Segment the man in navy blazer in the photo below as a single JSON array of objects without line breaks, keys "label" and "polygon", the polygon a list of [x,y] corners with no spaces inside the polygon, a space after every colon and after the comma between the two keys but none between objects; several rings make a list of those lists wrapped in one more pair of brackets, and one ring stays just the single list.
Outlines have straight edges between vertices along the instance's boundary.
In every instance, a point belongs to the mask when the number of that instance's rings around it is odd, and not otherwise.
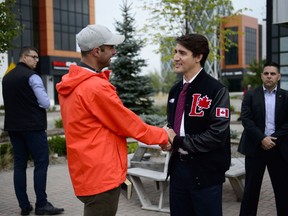
[{"label": "man in navy blazer", "polygon": [[288,92],[278,87],[278,83],[281,77],[279,65],[276,62],[265,63],[261,77],[263,85],[253,90],[248,91],[245,95],[242,103],[241,114],[242,124],[244,129],[239,146],[238,151],[245,155],[245,167],[246,173],[244,194],[240,211],[240,216],[256,216],[262,181],[266,166],[267,167],[274,191],[277,211],[277,216],[288,216],[288,210],[287,198],[288,192]]}]

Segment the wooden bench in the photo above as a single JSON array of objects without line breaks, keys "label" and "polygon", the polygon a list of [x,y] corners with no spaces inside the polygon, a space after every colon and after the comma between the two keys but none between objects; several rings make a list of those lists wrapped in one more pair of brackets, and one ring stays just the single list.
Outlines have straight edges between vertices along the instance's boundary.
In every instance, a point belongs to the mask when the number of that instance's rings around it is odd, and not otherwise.
[{"label": "wooden bench", "polygon": [[229,170],[225,172],[225,177],[228,178],[229,181],[236,196],[237,200],[238,201],[242,201],[244,190],[244,186],[243,182],[245,177],[245,171],[244,158],[232,158],[231,161],[231,165]]},{"label": "wooden bench", "polygon": [[[170,152],[165,152],[164,155],[165,155],[164,168],[162,171],[157,171],[149,169],[139,167],[135,167],[129,168],[127,173],[128,177],[132,183],[138,196],[141,203],[143,209],[157,211],[166,212],[170,212],[169,207],[164,207],[164,201],[166,200],[167,196],[168,181],[166,181],[167,174],[168,168],[168,164],[170,156]],[[153,204],[152,203],[146,191],[141,178],[144,178],[152,180],[156,182],[157,188],[159,190],[160,194],[159,200],[157,205]],[[157,149],[161,148],[157,145],[148,145],[138,142],[138,148],[133,157],[130,161],[137,160],[135,161],[141,160],[141,154],[142,158],[146,152],[148,148]]]}]

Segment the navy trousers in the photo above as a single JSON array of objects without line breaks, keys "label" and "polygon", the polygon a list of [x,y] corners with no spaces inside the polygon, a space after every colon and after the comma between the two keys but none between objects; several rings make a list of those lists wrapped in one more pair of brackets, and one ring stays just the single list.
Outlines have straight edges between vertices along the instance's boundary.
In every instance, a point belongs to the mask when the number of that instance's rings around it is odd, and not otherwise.
[{"label": "navy trousers", "polygon": [[240,212],[240,216],[256,216],[257,212],[259,199],[262,184],[263,176],[267,166],[268,171],[272,184],[274,192],[277,211],[277,216],[288,216],[288,205],[287,201],[288,187],[288,163],[282,158],[281,153],[277,146],[269,150],[264,150],[260,148],[256,151],[254,156],[246,156],[245,159],[245,170],[246,168],[245,186],[243,198],[241,205]]},{"label": "navy trousers", "polygon": [[199,189],[195,183],[194,178],[192,175],[193,169],[192,169],[189,161],[185,162],[175,159],[175,163],[173,166],[173,170],[171,170],[170,183],[170,210],[171,216],[222,216],[222,191],[223,185],[221,184],[201,189]]},{"label": "navy trousers", "polygon": [[42,207],[46,205],[47,201],[46,187],[47,175],[47,171],[49,163],[49,150],[48,146],[47,135],[45,131],[42,131],[9,132],[8,132],[13,147],[14,159],[14,186],[16,195],[19,205],[21,209],[26,209],[30,207],[30,202],[27,193],[27,185],[26,172],[29,155],[31,155],[34,162],[34,188],[36,196],[36,207]]}]

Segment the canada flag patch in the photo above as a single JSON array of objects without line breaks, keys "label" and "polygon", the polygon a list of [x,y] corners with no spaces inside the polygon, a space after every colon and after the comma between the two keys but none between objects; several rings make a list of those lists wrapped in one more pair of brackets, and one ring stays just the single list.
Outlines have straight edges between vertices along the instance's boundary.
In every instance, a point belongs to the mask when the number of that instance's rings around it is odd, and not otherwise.
[{"label": "canada flag patch", "polygon": [[216,110],[216,117],[220,117],[229,118],[229,109],[227,108],[221,108],[217,107]]}]

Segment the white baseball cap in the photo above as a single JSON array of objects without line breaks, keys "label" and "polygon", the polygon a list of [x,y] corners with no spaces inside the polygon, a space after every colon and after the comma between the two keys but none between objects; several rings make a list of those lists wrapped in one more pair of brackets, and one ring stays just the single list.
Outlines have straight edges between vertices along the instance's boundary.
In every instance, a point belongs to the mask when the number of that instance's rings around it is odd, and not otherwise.
[{"label": "white baseball cap", "polygon": [[96,47],[98,47],[102,45],[116,45],[120,44],[125,40],[125,36],[123,35],[118,35],[114,34],[106,27],[101,25],[95,24],[91,25],[88,25],[83,29],[76,35],[76,39],[79,47],[80,47],[81,51],[87,51],[91,50]]}]

